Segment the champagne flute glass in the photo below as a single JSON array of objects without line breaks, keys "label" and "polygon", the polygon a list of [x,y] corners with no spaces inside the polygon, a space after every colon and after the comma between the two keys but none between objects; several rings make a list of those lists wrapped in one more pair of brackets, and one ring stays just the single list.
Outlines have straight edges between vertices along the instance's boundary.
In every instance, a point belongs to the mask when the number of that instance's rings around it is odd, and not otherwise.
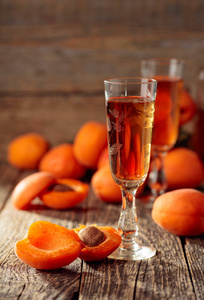
[{"label": "champagne flute glass", "polygon": [[174,147],[178,137],[179,125],[179,103],[181,96],[183,85],[183,73],[184,61],[176,59],[171,59],[161,58],[159,59],[146,59],[141,62],[141,75],[149,78],[153,78],[157,80],[157,93],[155,103],[155,111],[153,128],[152,139],[152,156],[148,181],[148,186],[150,187],[152,196],[150,200],[150,205],[157,196],[165,192],[168,185],[165,175],[163,162],[166,155],[170,149]]},{"label": "champagne flute glass", "polygon": [[138,228],[138,220],[136,210],[136,193],[138,188],[146,179],[148,172],[150,159],[152,130],[154,113],[154,108],[156,93],[156,80],[141,78],[127,78],[121,78],[109,79],[104,81],[105,89],[105,95],[107,114],[107,122],[108,140],[110,167],[114,181],[118,184],[121,189],[122,195],[122,206],[118,225],[118,229],[121,233],[122,237],[122,242],[118,249],[109,256],[109,258],[128,260],[137,260],[150,258],[155,255],[156,250],[148,244],[141,243],[142,237]]}]

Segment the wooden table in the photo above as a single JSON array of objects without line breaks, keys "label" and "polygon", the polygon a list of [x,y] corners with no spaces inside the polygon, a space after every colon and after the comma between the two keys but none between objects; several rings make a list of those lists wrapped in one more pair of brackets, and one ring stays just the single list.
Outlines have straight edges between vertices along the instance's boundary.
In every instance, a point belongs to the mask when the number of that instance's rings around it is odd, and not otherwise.
[{"label": "wooden table", "polygon": [[[10,195],[17,182],[30,173],[16,170],[5,163],[1,163],[0,168],[0,299],[35,299],[39,300],[64,299],[118,299],[190,299],[204,299],[204,240],[203,236],[191,238],[181,238],[168,233],[155,224],[151,218],[151,211],[138,198],[137,207],[141,233],[146,235],[150,242],[157,250],[156,256],[148,260],[134,261],[117,261],[106,259],[100,262],[88,263],[78,259],[71,264],[63,268],[50,271],[42,271],[34,269],[26,265],[15,256],[14,249],[15,242],[23,238],[30,225],[37,220],[46,220],[66,227],[71,229],[79,224],[87,224],[110,225],[116,228],[120,210],[120,205],[107,204],[98,200],[91,189],[87,198],[82,204],[73,209],[62,211],[52,210],[38,204],[32,210],[22,211],[14,209],[10,201]],[[88,180],[90,181],[91,173]]]}]

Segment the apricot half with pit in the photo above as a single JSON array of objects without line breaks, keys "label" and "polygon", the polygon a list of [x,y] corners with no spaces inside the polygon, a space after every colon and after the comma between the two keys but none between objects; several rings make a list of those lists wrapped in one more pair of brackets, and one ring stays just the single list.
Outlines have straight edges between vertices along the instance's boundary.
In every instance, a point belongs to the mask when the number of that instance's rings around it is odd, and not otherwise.
[{"label": "apricot half with pit", "polygon": [[204,233],[204,194],[198,190],[192,189],[178,189],[180,190],[171,191],[164,194],[158,197],[153,204],[152,215],[153,220],[160,226],[165,229],[169,232],[176,235],[183,236],[193,236],[200,235]]},{"label": "apricot half with pit", "polygon": [[57,179],[45,190],[39,195],[40,198],[44,203],[47,206],[54,209],[68,209],[73,207],[80,203],[87,197],[89,189],[89,185],[78,180],[74,179],[70,179],[64,178],[66,179]]},{"label": "apricot half with pit", "polygon": [[51,174],[47,172],[37,172],[26,177],[19,182],[14,189],[12,194],[11,197],[11,201],[15,208],[20,209],[25,209],[31,202],[34,199],[44,190],[53,183],[55,179],[52,174]]}]

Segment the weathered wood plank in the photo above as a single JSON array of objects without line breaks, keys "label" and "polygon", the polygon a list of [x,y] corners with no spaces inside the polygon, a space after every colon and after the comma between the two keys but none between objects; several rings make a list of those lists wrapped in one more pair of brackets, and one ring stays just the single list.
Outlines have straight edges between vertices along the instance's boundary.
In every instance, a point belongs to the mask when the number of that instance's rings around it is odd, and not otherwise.
[{"label": "weathered wood plank", "polygon": [[61,24],[75,21],[80,23],[87,30],[94,26],[93,24],[100,26],[106,23],[127,23],[132,27],[140,26],[141,27],[145,26],[148,28],[160,28],[161,26],[177,30],[181,28],[192,29],[200,29],[203,23],[203,6],[202,0],[196,0],[189,3],[185,1],[158,0],[156,7],[151,0],[145,1],[136,1],[132,0],[120,1],[112,1],[104,0],[103,2],[99,1],[89,1],[77,0],[73,2],[63,0],[59,2],[53,1],[43,1],[38,0],[34,1],[29,1],[29,5],[26,0],[17,0],[14,2],[11,0],[2,0],[1,3],[0,16],[1,24],[42,24],[40,25],[52,23]]},{"label": "weathered wood plank", "polygon": [[196,299],[202,300],[203,299],[204,289],[204,234],[203,236],[195,238],[186,238],[186,242],[185,249],[189,267],[192,279],[194,289],[196,297]]},{"label": "weathered wood plank", "polygon": [[[36,29],[27,30],[26,34],[20,33],[20,40],[16,40],[15,36],[7,42],[3,40],[8,39],[9,31],[2,29],[2,34],[4,38],[0,41],[0,92],[8,91],[13,92],[23,91],[36,92],[34,91],[50,92],[103,91],[103,80],[110,77],[133,76],[140,76],[140,62],[142,58],[155,56],[156,57],[175,57],[184,59],[187,63],[185,71],[185,81],[188,86],[194,87],[196,81],[198,70],[203,59],[203,44],[204,36],[203,32],[199,33],[179,32],[177,31],[169,34],[165,32],[160,33],[150,33],[144,30],[140,33],[119,35],[91,36],[83,36],[70,38],[66,36],[64,37],[59,31],[58,36],[52,38],[52,26],[45,33],[45,38],[40,36],[41,29],[38,27],[38,35]],[[35,38],[31,39],[33,30]],[[115,31],[121,31],[116,26]],[[16,32],[15,26],[12,31]]]},{"label": "weathered wood plank", "polygon": [[[168,233],[156,225],[151,218],[149,209],[137,199],[137,207],[141,233],[146,236],[150,243],[157,248],[157,255],[150,260],[135,262],[115,261],[107,259],[101,262],[89,263],[83,262],[79,259],[63,269],[52,271],[41,271],[30,268],[16,258],[13,250],[15,242],[24,236],[30,224],[38,220],[47,220],[69,228],[77,227],[79,223],[86,224],[110,225],[117,228],[117,224],[120,211],[120,204],[107,204],[97,199],[91,188],[88,199],[74,209],[64,211],[51,210],[37,203],[30,211],[20,211],[13,208],[9,199],[0,214],[0,283],[0,299],[6,298],[11,299],[29,299],[33,297],[43,299],[100,299],[202,299],[203,284],[200,279],[203,274],[203,258],[202,254],[203,238],[189,239],[185,247],[188,263],[187,265],[180,238]],[[15,183],[25,176],[27,172],[17,173],[13,175]],[[4,181],[9,181],[12,171],[4,172]],[[3,186],[6,191],[11,193],[11,186]],[[189,268],[191,273],[189,277]]]},{"label": "weathered wood plank", "polygon": [[16,169],[9,166],[5,163],[4,164],[0,164],[0,212],[1,210],[5,204],[16,181],[17,176],[19,173],[20,172]]},{"label": "weathered wood plank", "polygon": [[[157,250],[157,255],[151,259],[146,261],[132,262],[115,262],[108,259],[103,261],[99,264],[94,263],[84,263],[83,266],[80,293],[79,299],[114,299],[195,299],[194,292],[181,242],[179,237],[167,233],[156,225],[151,218],[149,209],[143,205],[138,201],[138,215],[141,233]],[[120,205],[104,204],[94,196],[89,198],[88,208],[86,219],[89,224],[96,223],[102,225],[110,225],[116,228],[119,216],[120,209]],[[99,282],[96,288],[96,281]]]}]

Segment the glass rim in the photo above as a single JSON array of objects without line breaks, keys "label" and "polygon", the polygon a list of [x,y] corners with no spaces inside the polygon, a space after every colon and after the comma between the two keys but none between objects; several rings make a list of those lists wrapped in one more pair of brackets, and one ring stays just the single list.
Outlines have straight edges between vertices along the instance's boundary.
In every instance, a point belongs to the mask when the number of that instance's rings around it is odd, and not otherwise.
[{"label": "glass rim", "polygon": [[168,65],[169,63],[174,64],[183,64],[184,66],[185,62],[183,59],[182,59],[171,57],[148,57],[150,58],[145,58],[141,60],[141,63],[150,63],[158,65]]},{"label": "glass rim", "polygon": [[[138,77],[115,77],[117,78],[113,78],[105,79],[104,82],[106,84],[117,84],[124,85],[139,84],[137,85],[146,84],[157,83],[157,80],[153,79],[154,78]],[[125,80],[129,80],[130,81],[125,81]]]}]

